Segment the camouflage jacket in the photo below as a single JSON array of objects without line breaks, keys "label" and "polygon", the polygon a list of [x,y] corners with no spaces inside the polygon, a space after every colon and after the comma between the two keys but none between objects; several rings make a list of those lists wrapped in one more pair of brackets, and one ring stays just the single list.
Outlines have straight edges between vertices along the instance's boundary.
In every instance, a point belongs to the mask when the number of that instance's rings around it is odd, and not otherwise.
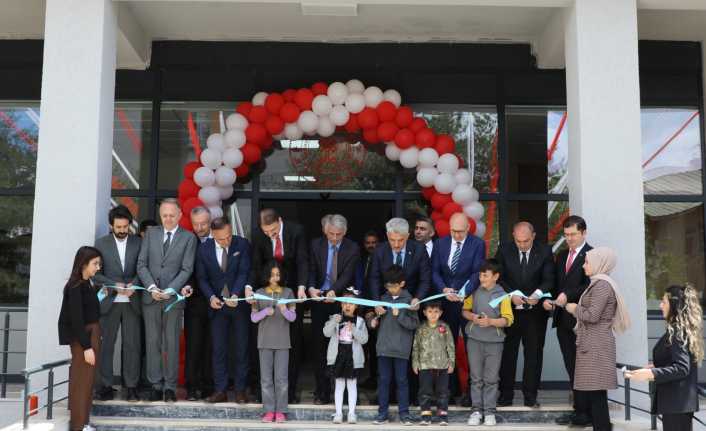
[{"label": "camouflage jacket", "polygon": [[455,349],[454,340],[449,327],[446,323],[439,321],[436,326],[432,327],[425,321],[417,328],[414,339],[412,353],[412,367],[420,370],[431,369],[446,369],[455,365]]}]

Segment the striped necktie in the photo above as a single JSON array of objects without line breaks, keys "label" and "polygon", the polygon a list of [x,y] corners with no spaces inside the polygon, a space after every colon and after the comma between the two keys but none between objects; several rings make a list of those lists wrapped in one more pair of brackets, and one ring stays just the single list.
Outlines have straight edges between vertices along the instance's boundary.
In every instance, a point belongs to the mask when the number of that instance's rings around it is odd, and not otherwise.
[{"label": "striped necktie", "polygon": [[455,273],[460,259],[461,249],[461,242],[456,242],[456,248],[453,255],[450,268],[452,273]]}]

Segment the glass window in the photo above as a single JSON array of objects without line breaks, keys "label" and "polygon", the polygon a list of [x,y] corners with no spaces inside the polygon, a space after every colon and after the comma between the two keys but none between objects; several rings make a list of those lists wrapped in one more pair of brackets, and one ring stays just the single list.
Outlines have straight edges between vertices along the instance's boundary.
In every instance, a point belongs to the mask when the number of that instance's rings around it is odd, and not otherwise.
[{"label": "glass window", "polygon": [[225,207],[224,215],[230,220],[234,234],[247,238],[248,240],[252,240],[251,231],[251,199],[237,199]]},{"label": "glass window", "polygon": [[673,284],[691,283],[703,294],[705,282],[704,266],[704,222],[703,203],[647,202],[645,206],[645,228],[646,274],[648,309],[659,310],[659,304],[665,288]]},{"label": "glass window", "polygon": [[[111,199],[111,207],[114,207],[118,205],[124,205],[129,209],[134,219],[131,228],[131,233],[138,233],[139,223],[147,219],[157,219],[154,215],[149,212],[149,199],[141,197],[133,197],[113,196]],[[108,223],[107,219],[105,223]]]},{"label": "glass window", "polygon": [[19,304],[26,305],[28,299],[33,213],[33,204],[34,198],[30,196],[2,196],[0,200],[0,304]]},{"label": "glass window", "polygon": [[152,102],[117,102],[115,106],[114,119],[114,133],[112,157],[112,170],[113,174],[112,189],[144,189],[148,188],[150,173],[150,160],[152,137],[151,133],[152,125]]},{"label": "glass window", "polygon": [[547,243],[552,246],[554,253],[556,253],[566,248],[565,239],[563,235],[563,222],[570,214],[569,201],[548,201],[547,204],[548,227],[547,236]]},{"label": "glass window", "polygon": [[702,157],[699,114],[697,109],[650,108],[641,110],[643,160],[642,164],[644,188],[644,193],[650,195],[668,194],[681,195],[690,195],[701,194],[703,190],[701,169],[702,165]]},{"label": "glass window", "polygon": [[39,102],[0,102],[0,188],[34,188],[35,178],[39,124]]}]

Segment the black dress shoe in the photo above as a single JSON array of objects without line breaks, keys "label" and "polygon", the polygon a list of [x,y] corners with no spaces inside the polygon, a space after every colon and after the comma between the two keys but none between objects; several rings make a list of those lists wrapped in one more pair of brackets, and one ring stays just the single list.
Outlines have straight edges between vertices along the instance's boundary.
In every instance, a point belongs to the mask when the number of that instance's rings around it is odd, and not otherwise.
[{"label": "black dress shoe", "polygon": [[583,414],[574,414],[572,418],[571,417],[570,425],[575,426],[581,426],[583,427],[592,425],[592,419],[587,416]]},{"label": "black dress shoe", "polygon": [[201,399],[200,394],[195,390],[191,389],[187,391],[187,393],[186,397],[187,401],[196,401],[200,399]]},{"label": "black dress shoe", "polygon": [[140,397],[138,392],[136,388],[127,388],[126,400],[131,402],[140,401]]},{"label": "black dress shoe", "polygon": [[114,399],[113,388],[109,386],[105,386],[107,387],[102,387],[96,391],[95,397],[93,397],[97,400],[102,401],[107,401],[112,400]]},{"label": "black dress shoe", "polygon": [[164,400],[167,402],[176,402],[177,400],[177,398],[174,390],[168,389],[164,391]]},{"label": "black dress shoe", "polygon": [[153,402],[158,401],[163,401],[164,399],[164,395],[163,391],[155,389],[152,389],[150,393],[149,400]]},{"label": "black dress shoe", "polygon": [[288,397],[288,403],[291,404],[298,404],[300,403],[300,399],[298,396],[294,395]]},{"label": "black dress shoe", "polygon": [[540,406],[536,399],[525,399],[524,402],[524,406],[526,407],[533,408],[537,408]]}]

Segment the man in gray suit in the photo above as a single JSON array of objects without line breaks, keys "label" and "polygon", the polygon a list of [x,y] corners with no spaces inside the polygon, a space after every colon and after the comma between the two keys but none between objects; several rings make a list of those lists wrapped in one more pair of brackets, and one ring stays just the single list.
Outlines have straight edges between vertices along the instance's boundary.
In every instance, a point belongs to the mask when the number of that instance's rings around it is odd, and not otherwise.
[{"label": "man in gray suit", "polygon": [[147,378],[152,386],[149,401],[176,401],[176,389],[179,364],[179,338],[185,301],[178,302],[167,313],[165,309],[176,301],[176,295],[163,292],[170,289],[187,297],[191,294],[191,287],[185,287],[193,271],[197,241],[195,235],[177,226],[182,214],[180,206],[176,199],[165,199],[160,203],[159,212],[162,226],[152,227],[147,230],[143,240],[138,260],[138,274],[144,285],[148,290],[142,297],[146,339]]},{"label": "man in gray suit", "polygon": [[[113,400],[113,354],[118,331],[120,327],[123,348],[122,376],[127,392],[126,400],[131,401],[139,400],[137,387],[141,365],[141,333],[140,329],[141,309],[141,295],[133,290],[106,288],[107,296],[100,302],[102,337],[97,383],[96,398],[100,400]],[[103,255],[101,270],[93,278],[98,285],[112,285],[122,287],[129,287],[140,282],[137,273],[137,261],[140,250],[141,240],[139,236],[129,235],[129,228],[133,220],[132,214],[125,206],[120,205],[109,211],[109,221],[112,233],[97,239],[94,245]]]}]

